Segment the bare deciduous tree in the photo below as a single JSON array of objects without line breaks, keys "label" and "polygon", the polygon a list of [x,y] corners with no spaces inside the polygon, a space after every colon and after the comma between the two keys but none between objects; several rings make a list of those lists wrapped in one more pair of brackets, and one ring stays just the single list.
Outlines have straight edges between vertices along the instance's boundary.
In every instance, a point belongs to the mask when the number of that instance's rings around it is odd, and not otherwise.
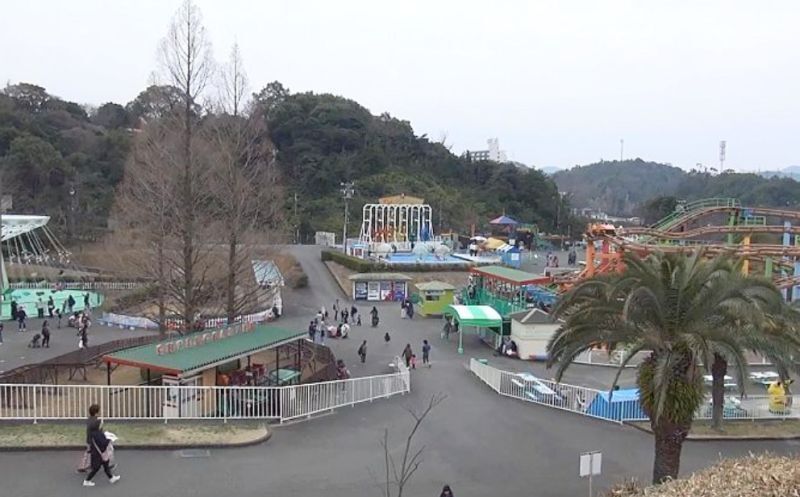
[{"label": "bare deciduous tree", "polygon": [[230,322],[252,303],[253,294],[247,291],[241,280],[249,276],[251,255],[251,242],[255,242],[255,230],[266,227],[273,221],[277,196],[277,187],[275,179],[274,154],[267,133],[265,120],[256,106],[250,115],[241,114],[247,92],[247,79],[238,47],[234,46],[228,63],[224,68],[220,77],[220,114],[209,120],[209,134],[213,147],[214,172],[211,181],[213,187],[216,212],[227,249],[227,271],[225,287],[225,312]]},{"label": "bare deciduous tree", "polygon": [[434,408],[446,399],[446,395],[439,393],[432,395],[424,409],[420,411],[410,408],[406,408],[414,420],[412,428],[407,436],[399,463],[391,453],[389,446],[389,432],[388,428],[384,430],[384,434],[381,444],[384,454],[384,477],[381,483],[382,491],[386,497],[392,497],[392,490],[396,489],[396,497],[402,497],[405,487],[422,464],[422,456],[425,449],[424,445],[417,449],[413,448],[413,440],[423,422]]},{"label": "bare deciduous tree", "polygon": [[143,275],[155,281],[156,288],[157,315],[148,316],[158,323],[160,332],[166,333],[166,317],[168,313],[168,289],[171,285],[166,254],[170,247],[170,240],[174,227],[175,175],[163,173],[177,167],[174,160],[178,137],[162,122],[154,122],[135,137],[131,153],[126,164],[124,178],[117,191],[115,216],[129,238],[117,241],[136,248],[136,250],[114,255],[127,258],[126,262],[134,266]]},{"label": "bare deciduous tree", "polygon": [[181,315],[187,325],[195,319],[200,297],[205,281],[206,269],[197,267],[203,256],[198,231],[199,220],[208,204],[208,196],[204,190],[208,182],[207,164],[195,154],[199,116],[193,111],[213,73],[213,60],[211,56],[211,45],[202,22],[201,13],[191,0],[186,0],[181,6],[172,21],[167,35],[160,46],[163,68],[172,85],[180,90],[182,102],[181,110],[172,118],[182,137],[182,146],[178,163],[181,173],[176,193],[179,201],[174,212],[176,222],[175,227],[180,236],[180,260],[173,260],[173,266],[180,274],[183,284],[172,295],[182,303]]}]

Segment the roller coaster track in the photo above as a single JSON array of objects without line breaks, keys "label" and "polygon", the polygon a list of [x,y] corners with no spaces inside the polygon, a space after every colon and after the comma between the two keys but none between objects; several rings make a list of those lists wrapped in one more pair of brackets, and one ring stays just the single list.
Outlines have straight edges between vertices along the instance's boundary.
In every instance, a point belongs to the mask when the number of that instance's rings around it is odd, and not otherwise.
[{"label": "roller coaster track", "polygon": [[781,234],[785,233],[800,234],[800,226],[785,227],[781,225],[757,225],[716,226],[708,226],[695,228],[683,231],[666,231],[640,227],[622,228],[617,230],[617,233],[624,236],[634,235],[638,235],[662,239],[676,240],[677,239],[687,239],[705,235],[716,234],[742,233],[746,234],[763,233],[772,233]]},{"label": "roller coaster track", "polygon": [[747,211],[755,215],[770,217],[776,217],[784,219],[800,220],[800,211],[755,207],[742,207],[737,199],[725,198],[716,198],[696,201],[685,205],[681,211],[676,211],[648,228],[640,228],[653,230],[659,233],[672,232],[692,221],[710,215],[720,213],[729,213],[737,211]]}]

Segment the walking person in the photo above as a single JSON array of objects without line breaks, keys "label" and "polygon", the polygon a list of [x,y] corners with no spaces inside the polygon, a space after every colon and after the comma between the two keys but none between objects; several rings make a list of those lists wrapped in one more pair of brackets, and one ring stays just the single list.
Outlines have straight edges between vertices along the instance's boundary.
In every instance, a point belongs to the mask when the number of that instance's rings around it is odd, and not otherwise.
[{"label": "walking person", "polygon": [[311,320],[308,329],[309,338],[313,343],[315,340],[316,326],[315,321]]},{"label": "walking person", "polygon": [[2,334],[4,326],[2,322],[0,322],[0,345],[4,344],[3,343],[3,336]]},{"label": "walking person", "polygon": [[453,323],[451,319],[452,318],[446,318],[445,323],[443,330],[443,337],[444,339],[449,341],[449,338],[450,334],[453,330]]},{"label": "walking person", "polygon": [[[93,421],[88,425],[89,435],[89,445],[91,466],[91,470],[88,474],[83,482],[83,486],[91,487],[96,485],[92,480],[102,467],[111,484],[115,483],[120,480],[120,475],[113,475],[110,466],[110,455],[109,446],[111,442],[106,437],[102,430],[102,423],[98,419]],[[99,412],[99,407],[94,405],[91,407],[97,407],[96,411]]]},{"label": "walking person", "polygon": [[48,298],[47,306],[48,312],[49,317],[52,318],[54,317],[55,304],[52,295]]},{"label": "walking person", "polygon": [[87,291],[84,295],[84,308],[88,315],[91,311],[90,299],[90,295]]},{"label": "walking person", "polygon": [[454,497],[454,495],[449,485],[444,485],[444,486],[441,493],[440,492],[440,497]]},{"label": "walking person", "polygon": [[18,331],[21,332],[26,331],[26,322],[27,314],[24,307],[19,307],[17,311]]},{"label": "walking person", "polygon": [[407,368],[410,368],[411,364],[411,359],[413,355],[412,349],[410,344],[407,344],[404,349],[401,355],[404,359]]},{"label": "walking person", "polygon": [[409,319],[413,319],[414,314],[414,310],[413,303],[409,300],[408,302],[407,300],[406,311]]},{"label": "walking person", "polygon": [[363,340],[363,341],[358,350],[358,354],[360,357],[362,365],[363,363],[364,365],[367,353],[367,340]]},{"label": "walking person", "polygon": [[358,310],[355,305],[352,305],[350,309],[350,316],[351,320],[355,320],[357,316],[358,312]]},{"label": "walking person", "polygon": [[401,312],[400,310],[401,319],[405,319],[407,316],[407,305],[405,300],[401,302]]},{"label": "walking person", "polygon": [[41,332],[42,338],[42,347],[49,348],[50,336],[50,332],[49,325],[47,320],[44,320],[42,326]]},{"label": "walking person", "polygon": [[75,300],[71,294],[68,296],[67,303],[68,309],[70,314],[72,314],[74,309],[75,304]]},{"label": "walking person", "polygon": [[14,300],[13,299],[10,305],[12,322],[17,320],[18,306],[17,302]]},{"label": "walking person", "polygon": [[372,320],[372,325],[373,327],[377,327],[379,323],[379,317],[377,308],[374,305],[372,309],[370,312]]},{"label": "walking person", "polygon": [[423,340],[422,352],[423,354],[422,361],[423,359],[423,365],[428,365],[426,366],[430,367],[429,355],[431,348],[430,344],[429,344],[428,340]]},{"label": "walking person", "polygon": [[44,318],[45,308],[45,304],[42,299],[43,298],[39,297],[36,304],[38,318],[42,319]]}]

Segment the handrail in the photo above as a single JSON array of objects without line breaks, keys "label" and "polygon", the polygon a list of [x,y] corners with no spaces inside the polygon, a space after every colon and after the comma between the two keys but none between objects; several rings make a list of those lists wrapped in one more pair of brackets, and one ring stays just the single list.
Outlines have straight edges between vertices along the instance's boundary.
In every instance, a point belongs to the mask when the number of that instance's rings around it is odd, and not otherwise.
[{"label": "handrail", "polygon": [[652,229],[665,230],[679,223],[677,221],[682,218],[695,211],[703,209],[724,207],[727,208],[741,208],[739,200],[732,198],[711,198],[709,199],[703,199],[695,201],[682,205],[680,210],[677,209],[672,213],[668,215],[651,226]]}]

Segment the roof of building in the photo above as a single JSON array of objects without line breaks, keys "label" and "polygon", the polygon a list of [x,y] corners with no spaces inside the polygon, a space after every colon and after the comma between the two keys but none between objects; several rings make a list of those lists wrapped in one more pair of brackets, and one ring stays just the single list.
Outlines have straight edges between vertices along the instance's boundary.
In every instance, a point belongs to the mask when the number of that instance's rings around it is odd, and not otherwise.
[{"label": "roof of building", "polygon": [[272,260],[252,260],[251,262],[256,280],[259,285],[284,286],[284,279],[277,265]]},{"label": "roof of building", "polygon": [[453,316],[462,326],[472,326],[485,328],[502,326],[502,317],[493,307],[485,305],[448,305],[444,311],[444,315]]},{"label": "roof of building", "polygon": [[348,276],[348,279],[352,281],[409,281],[413,279],[405,274],[397,273],[358,273]]},{"label": "roof of building", "polygon": [[[261,325],[249,332],[241,333],[211,341],[206,341],[204,344],[180,349],[174,352],[158,354],[158,346],[177,341],[170,339],[152,344],[126,349],[104,356],[102,361],[112,364],[119,364],[148,369],[178,376],[186,376],[232,360],[286,343],[304,336],[305,332],[285,329],[272,326]],[[212,333],[210,330],[186,335],[179,339],[189,339]]]},{"label": "roof of building", "polygon": [[419,290],[428,291],[442,291],[455,290],[455,286],[445,282],[437,281],[429,281],[425,282],[420,282],[415,285]]},{"label": "roof of building", "polygon": [[531,309],[528,309],[511,314],[510,318],[522,324],[554,324],[560,322],[548,313],[538,308]]},{"label": "roof of building", "polygon": [[501,266],[483,266],[481,267],[475,267],[471,268],[471,272],[503,280],[511,283],[522,284],[541,282],[543,280],[549,280],[549,278],[518,270]]}]

